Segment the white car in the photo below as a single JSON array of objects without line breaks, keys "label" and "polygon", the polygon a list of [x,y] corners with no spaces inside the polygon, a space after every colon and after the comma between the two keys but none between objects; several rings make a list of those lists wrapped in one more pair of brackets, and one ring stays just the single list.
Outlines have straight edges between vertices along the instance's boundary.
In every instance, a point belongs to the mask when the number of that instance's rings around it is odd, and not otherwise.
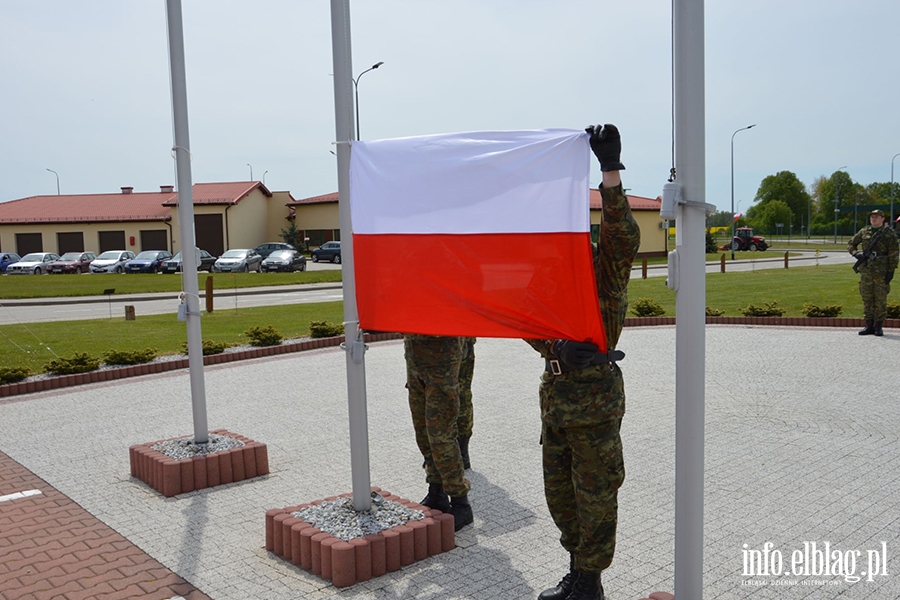
[{"label": "white car", "polygon": [[126,262],[135,258],[135,254],[130,251],[105,251],[90,263],[90,269],[91,273],[123,273],[125,269],[124,266]]},{"label": "white car", "polygon": [[52,253],[29,253],[23,257],[18,261],[7,266],[6,271],[7,274],[35,274],[37,275],[49,273],[49,263],[59,260],[59,255]]}]

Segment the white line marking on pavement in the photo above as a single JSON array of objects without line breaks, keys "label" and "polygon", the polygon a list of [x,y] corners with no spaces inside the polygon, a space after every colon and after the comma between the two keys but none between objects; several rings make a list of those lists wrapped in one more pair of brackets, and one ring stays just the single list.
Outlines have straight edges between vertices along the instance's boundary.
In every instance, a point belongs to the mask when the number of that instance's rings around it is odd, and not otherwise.
[{"label": "white line marking on pavement", "polygon": [[0,496],[0,502],[10,501],[41,494],[41,490],[30,490],[24,491],[2,496]]}]

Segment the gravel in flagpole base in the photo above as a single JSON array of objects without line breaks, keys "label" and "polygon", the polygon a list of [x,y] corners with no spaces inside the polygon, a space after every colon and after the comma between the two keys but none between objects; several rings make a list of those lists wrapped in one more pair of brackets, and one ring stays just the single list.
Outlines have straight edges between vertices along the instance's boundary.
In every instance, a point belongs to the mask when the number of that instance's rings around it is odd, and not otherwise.
[{"label": "gravel in flagpole base", "polygon": [[373,486],[373,507],[370,511],[358,512],[352,507],[352,493],[347,493],[304,504],[266,511],[265,519],[266,550],[281,558],[342,588],[398,570],[402,567],[455,548],[455,537],[453,517],[392,494]]},{"label": "gravel in flagpole base", "polygon": [[135,445],[130,447],[130,467],[132,476],[146,483],[167,498],[198,490],[260,477],[269,473],[267,445],[223,429],[210,431],[210,442],[204,445],[194,444],[191,436]]}]

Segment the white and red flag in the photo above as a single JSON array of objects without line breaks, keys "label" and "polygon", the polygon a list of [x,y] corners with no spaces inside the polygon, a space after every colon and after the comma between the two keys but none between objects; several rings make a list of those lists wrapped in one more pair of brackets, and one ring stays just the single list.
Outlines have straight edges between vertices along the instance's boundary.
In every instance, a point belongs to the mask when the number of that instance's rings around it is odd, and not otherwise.
[{"label": "white and red flag", "polygon": [[590,340],[606,351],[606,339],[600,314],[590,241],[589,190],[590,150],[586,132],[574,130],[537,130],[527,131],[459,133],[352,143],[350,170],[350,200],[358,314],[362,329],[451,336]]}]

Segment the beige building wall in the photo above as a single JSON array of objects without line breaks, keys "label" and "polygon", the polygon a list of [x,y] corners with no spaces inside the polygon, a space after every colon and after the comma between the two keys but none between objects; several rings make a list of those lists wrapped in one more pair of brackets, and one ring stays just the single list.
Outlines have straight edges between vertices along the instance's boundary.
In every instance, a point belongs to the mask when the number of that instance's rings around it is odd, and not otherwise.
[{"label": "beige building wall", "polygon": [[[660,228],[659,212],[652,210],[632,210],[633,214],[641,232],[641,243],[638,252],[639,256],[647,255],[652,256],[665,256],[667,252],[667,233],[665,228]],[[598,225],[602,222],[602,210],[590,210],[591,224]]]},{"label": "beige building wall", "polygon": [[227,241],[229,249],[246,248],[253,248],[267,241],[268,229],[268,197],[257,187],[239,202],[229,208],[227,221],[228,231]]},{"label": "beige building wall", "polygon": [[332,202],[319,204],[303,205],[296,207],[296,225],[298,229],[305,230],[315,230],[340,229],[340,221],[338,203]]},{"label": "beige building wall", "polygon": [[270,242],[282,242],[281,230],[287,227],[290,223],[285,219],[289,214],[289,208],[285,205],[293,199],[288,191],[282,191],[280,192],[272,192],[272,197],[267,198],[268,210],[267,230],[266,239],[259,243]]},{"label": "beige building wall", "polygon": [[[104,222],[100,223],[46,224],[26,224],[0,225],[0,252],[17,252],[16,239],[16,234],[42,233],[43,252],[59,253],[57,238],[57,233],[83,232],[84,250],[99,253],[99,231],[124,231],[126,246],[120,250],[129,250],[137,253],[142,250],[140,232],[144,230],[165,230],[167,240],[171,241],[171,233],[168,224],[161,222]],[[132,237],[134,238],[134,245],[129,244]]]}]

